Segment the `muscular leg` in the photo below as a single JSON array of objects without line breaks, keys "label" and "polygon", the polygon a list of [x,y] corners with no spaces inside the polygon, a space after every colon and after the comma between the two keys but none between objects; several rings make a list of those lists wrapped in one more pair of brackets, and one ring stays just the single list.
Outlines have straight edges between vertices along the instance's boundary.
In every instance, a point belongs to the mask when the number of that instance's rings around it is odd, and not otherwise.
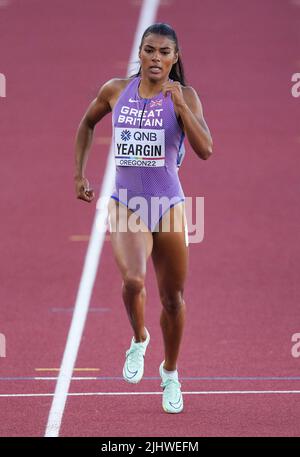
[{"label": "muscular leg", "polygon": [[[153,232],[153,245],[152,258],[156,273],[160,296],[163,307],[160,322],[162,330],[165,350],[165,359],[164,368],[169,371],[176,370],[176,364],[179,352],[185,320],[185,303],[183,298],[184,284],[186,276],[188,263],[188,248],[185,243],[184,218],[184,204],[176,204],[170,211],[170,232],[165,232],[161,231],[163,219],[160,224],[160,232]],[[180,232],[175,232],[173,228],[175,221],[182,221]]]},{"label": "muscular leg", "polygon": [[[152,249],[153,242],[151,233],[143,226],[145,231],[134,232],[130,230],[127,223],[128,219],[132,213],[127,207],[111,199],[108,207],[111,230],[110,235],[115,258],[123,279],[122,290],[122,295],[128,316],[130,322],[134,333],[135,341],[140,342],[145,340],[146,336],[144,328],[144,311],[146,295],[145,285],[146,263]],[[127,231],[121,231],[123,227],[127,227]]]}]

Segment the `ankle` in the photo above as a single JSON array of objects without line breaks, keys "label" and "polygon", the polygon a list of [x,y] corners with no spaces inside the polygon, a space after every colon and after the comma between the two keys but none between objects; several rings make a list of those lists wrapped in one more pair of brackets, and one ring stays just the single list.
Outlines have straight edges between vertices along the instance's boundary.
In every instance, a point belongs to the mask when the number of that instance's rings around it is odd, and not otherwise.
[{"label": "ankle", "polygon": [[147,337],[147,335],[146,330],[145,330],[138,334],[135,334],[134,338],[134,342],[137,343],[142,343],[146,341]]},{"label": "ankle", "polygon": [[177,371],[177,365],[168,364],[165,361],[163,365],[163,370],[166,372],[172,372],[170,373]]}]

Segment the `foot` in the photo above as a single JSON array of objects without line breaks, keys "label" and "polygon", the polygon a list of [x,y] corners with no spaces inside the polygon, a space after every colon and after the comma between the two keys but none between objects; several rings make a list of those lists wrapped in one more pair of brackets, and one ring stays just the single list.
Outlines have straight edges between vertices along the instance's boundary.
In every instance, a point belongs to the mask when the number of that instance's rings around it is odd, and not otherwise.
[{"label": "foot", "polygon": [[150,340],[150,335],[145,327],[146,336],[146,340],[142,342],[135,342],[134,337],[132,339],[130,348],[126,352],[126,358],[125,363],[123,369],[123,377],[127,382],[132,383],[138,383],[142,379],[144,371],[144,358],[146,350]]},{"label": "foot", "polygon": [[162,362],[160,366],[159,371],[162,380],[161,385],[163,391],[162,406],[165,412],[170,413],[180,413],[183,409],[183,399],[181,391],[181,385],[178,379],[174,379],[170,377],[164,372],[163,367],[164,362]]}]

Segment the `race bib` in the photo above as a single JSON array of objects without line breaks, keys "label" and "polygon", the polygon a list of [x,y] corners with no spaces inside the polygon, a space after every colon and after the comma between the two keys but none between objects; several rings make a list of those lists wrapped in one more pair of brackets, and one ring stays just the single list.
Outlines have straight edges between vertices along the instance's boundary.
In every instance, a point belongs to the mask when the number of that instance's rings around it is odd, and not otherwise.
[{"label": "race bib", "polygon": [[159,130],[155,129],[141,129],[114,127],[114,146],[116,165],[119,166],[154,167],[161,167],[165,165],[165,133],[164,129]]}]

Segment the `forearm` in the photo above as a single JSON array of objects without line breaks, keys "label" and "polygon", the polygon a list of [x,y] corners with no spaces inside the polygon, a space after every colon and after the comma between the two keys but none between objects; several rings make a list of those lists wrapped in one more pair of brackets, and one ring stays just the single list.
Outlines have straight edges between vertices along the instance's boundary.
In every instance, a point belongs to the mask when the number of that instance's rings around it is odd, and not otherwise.
[{"label": "forearm", "polygon": [[92,143],[93,135],[93,128],[88,125],[86,121],[82,120],[80,124],[76,135],[75,144],[75,176],[77,177],[84,176],[84,173],[89,151]]},{"label": "forearm", "polygon": [[180,108],[179,113],[181,119],[183,123],[185,132],[188,139],[193,149],[200,158],[205,159],[209,157],[212,152],[212,141],[210,133],[204,128],[198,120],[190,109],[186,103]]}]

